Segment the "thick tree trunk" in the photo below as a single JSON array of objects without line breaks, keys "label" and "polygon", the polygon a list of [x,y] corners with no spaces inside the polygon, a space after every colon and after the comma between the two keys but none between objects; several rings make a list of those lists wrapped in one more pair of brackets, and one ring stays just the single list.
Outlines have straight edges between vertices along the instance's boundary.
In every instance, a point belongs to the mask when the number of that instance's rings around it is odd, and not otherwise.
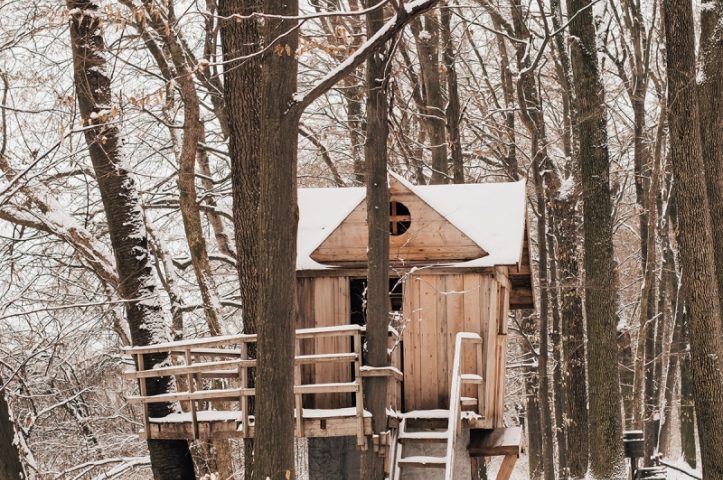
[{"label": "thick tree trunk", "polygon": [[[256,412],[254,470],[254,480],[286,480],[294,477],[293,362],[295,351],[294,328],[297,311],[296,298],[296,241],[298,218],[297,191],[297,153],[299,118],[301,112],[297,109],[289,110],[296,92],[298,63],[295,56],[298,46],[298,33],[294,16],[298,15],[298,0],[282,2],[264,0],[262,12],[275,17],[266,18],[263,30],[263,44],[272,48],[261,59],[260,112],[260,131],[266,133],[261,137],[259,158],[260,188],[259,205],[260,235],[258,241],[259,289],[260,299],[256,318],[258,331],[256,385]],[[282,33],[286,34],[280,41],[277,37]]]},{"label": "thick tree trunk", "polygon": [[720,304],[723,308],[723,0],[703,0],[701,9],[700,50],[700,72],[698,89],[701,135],[708,197],[710,209],[715,261]]},{"label": "thick tree trunk", "polygon": [[22,480],[26,479],[18,447],[15,426],[11,417],[9,407],[6,401],[6,391],[7,387],[0,376],[0,418],[0,478],[11,480],[17,479]]},{"label": "thick tree trunk", "polygon": [[607,113],[598,65],[595,28],[589,0],[569,0],[567,13],[571,16],[570,33],[575,40],[572,46],[572,63],[580,139],[580,153],[583,194],[585,286],[588,350],[589,421],[590,461],[590,472],[593,478],[621,479],[626,478],[622,439],[621,395],[617,365],[616,328],[618,303],[612,233],[612,209],[609,180],[610,163],[608,154],[606,125]]},{"label": "thick tree trunk", "polygon": [[[258,58],[243,58],[255,53],[260,47],[260,36],[256,20],[245,18],[231,21],[224,21],[221,25],[221,37],[224,57],[228,63],[224,75],[224,97],[229,119],[229,149],[231,156],[231,169],[234,229],[241,302],[243,306],[242,329],[243,333],[256,333],[258,302],[258,258],[259,157],[260,132],[259,126],[260,96],[260,64]],[[225,17],[235,14],[245,17],[259,10],[259,0],[225,0],[220,3],[220,14]],[[244,439],[244,465],[245,479],[253,478],[253,439]],[[248,351],[250,359],[256,357],[255,344]],[[254,413],[254,402],[249,402],[250,414]],[[252,371],[250,387],[254,385],[254,376]]]},{"label": "thick tree trunk", "polygon": [[[84,130],[89,153],[95,172],[108,223],[109,232],[119,278],[118,293],[121,298],[129,300],[125,304],[128,323],[133,344],[139,346],[168,341],[169,333],[157,295],[139,195],[133,179],[121,161],[119,132],[117,127],[108,122],[113,114],[110,79],[107,75],[101,19],[97,17],[98,5],[88,0],[68,0],[68,8],[75,13],[71,17],[71,40],[74,64],[75,87],[80,113],[85,125],[96,127]],[[149,440],[148,445],[154,477],[159,480],[195,479],[193,464],[186,440],[169,441]],[[173,384],[170,376],[147,381],[148,394],[152,395],[171,392]],[[152,416],[164,416],[172,411],[173,404],[151,404],[149,409]],[[148,368],[167,362],[167,355],[153,354],[144,359]]]},{"label": "thick tree trunk", "polygon": [[[697,468],[697,455],[695,429],[696,429],[696,420],[695,407],[692,383],[692,373],[691,362],[689,324],[690,320],[688,315],[683,307],[683,301],[681,297],[680,301],[681,305],[680,311],[681,317],[681,340],[684,350],[680,358],[680,428],[679,432],[683,459],[693,468]],[[685,291],[683,286],[681,294]]]},{"label": "thick tree trunk", "polygon": [[704,166],[700,135],[697,98],[695,89],[691,88],[696,79],[694,25],[691,2],[687,0],[664,2],[668,85],[668,101],[672,168],[676,181],[676,197],[679,215],[678,241],[680,250],[686,304],[689,318],[692,384],[699,428],[703,478],[723,479],[723,374],[721,370],[723,355],[723,343],[721,339],[721,310],[716,278],[714,248],[709,204],[704,177]]},{"label": "thick tree trunk", "polygon": [[[256,19],[242,18],[221,21],[220,32],[224,59],[227,63],[224,74],[224,97],[229,123],[229,150],[231,161],[234,233],[241,301],[243,306],[242,329],[243,333],[257,333],[259,282],[259,211],[260,179],[259,174],[260,132],[260,90],[261,64],[257,57],[246,58],[260,50],[260,33]],[[259,0],[222,0],[218,6],[221,17],[235,15],[246,17],[260,10]],[[244,444],[245,451],[244,460],[245,479],[251,479],[253,475],[253,439],[245,439]],[[250,359],[256,357],[255,347],[248,351]],[[250,414],[254,413],[254,402],[249,402]],[[253,386],[254,374],[251,378]]]},{"label": "thick tree trunk", "polygon": [[[366,190],[368,242],[367,306],[366,357],[370,366],[379,367],[388,366],[388,331],[390,306],[389,299],[389,224],[390,220],[389,193],[387,183],[387,147],[388,129],[387,78],[385,74],[390,58],[387,50],[381,50],[366,61],[367,100],[366,109],[366,140],[364,149],[366,172]],[[387,377],[373,377],[365,380],[365,404],[372,414],[372,428],[374,433],[378,434],[387,430],[386,407]],[[361,465],[361,478],[367,480],[384,480],[384,458],[374,451],[370,440]],[[367,15],[367,35],[372,36],[384,23],[383,11],[379,9]],[[367,0],[366,9],[376,4],[379,0]]]}]

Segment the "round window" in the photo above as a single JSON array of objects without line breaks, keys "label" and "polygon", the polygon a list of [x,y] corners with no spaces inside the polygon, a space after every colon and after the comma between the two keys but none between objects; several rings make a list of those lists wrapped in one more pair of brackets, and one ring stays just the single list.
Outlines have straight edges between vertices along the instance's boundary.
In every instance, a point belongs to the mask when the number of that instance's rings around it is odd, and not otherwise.
[{"label": "round window", "polygon": [[410,228],[411,222],[411,217],[409,209],[401,202],[391,201],[390,204],[390,234],[393,236],[402,235]]}]

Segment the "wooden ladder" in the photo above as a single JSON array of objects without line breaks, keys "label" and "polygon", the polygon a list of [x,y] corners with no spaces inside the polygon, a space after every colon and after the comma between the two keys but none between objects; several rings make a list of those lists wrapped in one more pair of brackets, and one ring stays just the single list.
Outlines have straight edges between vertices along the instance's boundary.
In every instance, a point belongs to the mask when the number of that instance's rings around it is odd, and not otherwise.
[{"label": "wooden ladder", "polygon": [[[390,472],[390,480],[400,480],[402,469],[407,467],[443,469],[444,475],[444,480],[453,480],[454,475],[455,453],[456,442],[462,418],[461,409],[463,400],[461,396],[462,384],[473,384],[479,387],[479,397],[477,401],[480,414],[484,411],[484,378],[477,374],[467,373],[463,374],[461,370],[462,348],[464,343],[472,343],[478,351],[478,361],[482,358],[481,346],[483,341],[477,333],[461,332],[456,335],[452,374],[449,410],[422,410],[403,414],[399,426],[394,445],[393,460]],[[445,455],[422,455],[404,456],[404,444],[414,443],[436,444],[440,447],[444,447]],[[419,431],[408,431],[408,422],[419,423]],[[439,423],[446,421],[446,427]],[[426,428],[422,425],[427,422]]]}]

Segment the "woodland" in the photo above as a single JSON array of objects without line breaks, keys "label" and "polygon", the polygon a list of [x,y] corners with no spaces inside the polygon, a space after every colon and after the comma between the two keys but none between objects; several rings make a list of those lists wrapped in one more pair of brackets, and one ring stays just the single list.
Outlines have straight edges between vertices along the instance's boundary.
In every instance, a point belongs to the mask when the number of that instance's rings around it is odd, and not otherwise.
[{"label": "woodland", "polygon": [[[366,314],[370,363],[384,366],[389,315],[388,238],[389,170],[417,185],[526,181],[530,250],[536,309],[510,312],[505,423],[524,426],[523,457],[513,479],[628,479],[622,432],[643,430],[646,464],[656,457],[671,465],[668,478],[723,479],[723,0],[0,0],[0,479],[304,479],[303,441],[294,439],[292,388],[296,299],[297,188],[366,186],[369,232]],[[252,440],[187,441],[139,439],[144,413],[127,399],[137,393],[137,384],[122,376],[134,363],[123,347],[240,333],[258,334],[255,375],[256,437]],[[361,479],[385,479],[381,456],[361,455]],[[384,392],[370,383],[370,409],[384,416]],[[163,380],[148,387],[157,393],[172,391],[174,384]],[[146,360],[160,367],[166,359],[157,355]],[[474,478],[487,478],[483,461]],[[174,406],[157,403],[159,416]]]}]

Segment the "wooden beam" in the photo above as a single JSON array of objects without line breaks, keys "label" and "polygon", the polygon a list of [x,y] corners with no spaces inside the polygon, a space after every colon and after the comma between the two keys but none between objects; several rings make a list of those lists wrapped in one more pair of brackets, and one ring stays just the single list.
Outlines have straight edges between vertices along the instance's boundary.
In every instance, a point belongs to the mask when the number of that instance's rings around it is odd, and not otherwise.
[{"label": "wooden beam", "polygon": [[519,455],[522,430],[520,426],[513,427],[490,429],[470,429],[470,441],[468,449],[470,456],[496,456]]},{"label": "wooden beam", "polygon": [[518,456],[516,455],[506,455],[502,462],[500,468],[496,477],[497,480],[509,480],[513,472],[515,464],[517,460]]}]

